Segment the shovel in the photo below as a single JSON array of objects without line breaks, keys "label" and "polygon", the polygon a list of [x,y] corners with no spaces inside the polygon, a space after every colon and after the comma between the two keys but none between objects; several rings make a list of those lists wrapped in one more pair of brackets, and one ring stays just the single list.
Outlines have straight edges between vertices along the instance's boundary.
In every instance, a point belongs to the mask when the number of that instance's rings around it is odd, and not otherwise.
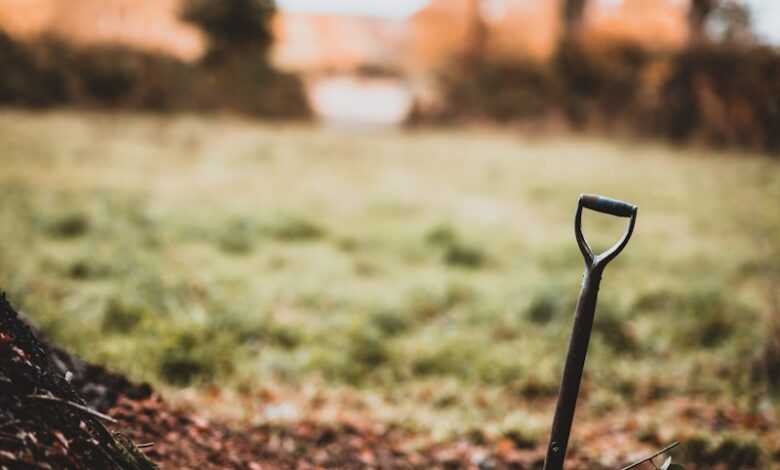
[{"label": "shovel", "polygon": [[[584,194],[580,196],[575,217],[575,236],[585,262],[585,270],[581,290],[576,307],[573,327],[566,359],[543,470],[562,470],[567,448],[594,318],[598,291],[602,275],[606,265],[616,257],[625,247],[633,232],[638,208],[634,205],[602,196]],[[629,218],[627,228],[622,238],[613,246],[602,254],[594,255],[583,235],[581,223],[583,208],[619,217]]]}]

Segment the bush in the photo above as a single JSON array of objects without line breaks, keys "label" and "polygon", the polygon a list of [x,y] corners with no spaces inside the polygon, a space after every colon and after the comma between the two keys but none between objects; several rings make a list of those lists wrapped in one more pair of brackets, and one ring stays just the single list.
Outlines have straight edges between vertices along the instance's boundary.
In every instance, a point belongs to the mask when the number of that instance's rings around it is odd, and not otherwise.
[{"label": "bush", "polygon": [[697,138],[718,146],[738,146],[778,153],[780,149],[780,85],[776,78],[780,72],[780,54],[768,48],[747,48],[731,46],[715,47],[710,46],[685,51],[673,58],[671,63],[673,71],[660,89],[660,98],[654,109],[653,131],[677,141]]},{"label": "bush", "polygon": [[[310,114],[301,81],[295,76],[277,71],[268,64],[263,51],[267,46],[268,38],[255,43],[253,47],[228,47],[231,43],[220,42],[219,53],[213,52],[198,63],[187,63],[167,56],[145,52],[118,45],[79,47],[69,44],[58,38],[46,37],[29,42],[19,42],[0,32],[0,105],[27,106],[42,108],[55,106],[102,107],[159,111],[203,111],[226,110],[271,118],[307,118]],[[252,2],[196,2],[219,10],[236,3]],[[224,34],[246,35],[247,31],[232,30]],[[209,28],[220,28],[204,18]],[[248,16],[243,20],[253,24],[257,21]],[[258,41],[269,33],[258,32]]]},{"label": "bush", "polygon": [[553,60],[556,77],[559,81],[559,98],[568,121],[576,128],[582,128],[588,125],[612,125],[627,115],[633,115],[641,85],[641,76],[644,66],[649,60],[649,54],[636,44],[630,42],[601,44],[589,47],[581,41],[570,39],[561,44]]},{"label": "bush", "polygon": [[0,68],[3,72],[0,76],[0,104],[22,105],[36,107],[44,107],[67,102],[69,93],[66,74],[61,70],[50,65],[53,61],[61,60],[61,45],[52,43],[49,47],[35,49],[16,42],[0,29]]},{"label": "bush", "polygon": [[444,90],[444,109],[430,116],[418,115],[418,120],[448,123],[467,120],[488,120],[501,123],[520,121],[543,121],[548,117],[562,116],[571,128],[585,130],[620,130],[639,135],[663,137],[675,142],[699,141],[715,146],[740,147],[780,154],[780,83],[776,78],[780,70],[780,52],[772,48],[723,44],[711,44],[674,52],[653,53],[632,42],[599,42],[570,38],[562,42],[549,63],[537,63],[520,59],[509,62],[459,60],[449,65],[441,74],[441,84]]},{"label": "bush", "polygon": [[251,47],[264,51],[271,45],[272,37],[269,25],[269,21],[275,10],[273,0],[224,0],[220,1],[206,0],[190,0],[185,3],[182,14],[182,19],[195,25],[207,34],[211,42],[208,57],[212,59],[230,53],[230,48],[238,48]]},{"label": "bush", "polygon": [[538,119],[550,111],[554,105],[556,84],[548,66],[529,61],[507,62],[486,62],[456,61],[443,72],[440,80],[445,91],[445,109],[433,118],[440,122],[450,122],[468,119],[486,119],[502,123],[525,119]]}]

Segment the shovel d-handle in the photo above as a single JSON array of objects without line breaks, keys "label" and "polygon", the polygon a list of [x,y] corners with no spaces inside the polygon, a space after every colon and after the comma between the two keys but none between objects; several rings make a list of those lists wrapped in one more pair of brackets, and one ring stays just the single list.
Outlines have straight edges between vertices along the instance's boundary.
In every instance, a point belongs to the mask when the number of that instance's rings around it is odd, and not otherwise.
[{"label": "shovel d-handle", "polygon": [[583,207],[603,213],[620,217],[632,217],[636,211],[636,206],[625,202],[602,196],[587,194],[583,194],[580,198],[580,203]]},{"label": "shovel d-handle", "polygon": [[[593,323],[599,287],[604,267],[624,249],[633,232],[638,208],[631,204],[597,195],[581,195],[575,216],[575,236],[585,262],[585,271],[581,290],[576,307],[572,332],[566,359],[544,466],[544,470],[562,470],[566,453]],[[629,218],[627,229],[622,238],[613,246],[600,255],[594,255],[583,235],[581,222],[583,208],[621,217]]]}]

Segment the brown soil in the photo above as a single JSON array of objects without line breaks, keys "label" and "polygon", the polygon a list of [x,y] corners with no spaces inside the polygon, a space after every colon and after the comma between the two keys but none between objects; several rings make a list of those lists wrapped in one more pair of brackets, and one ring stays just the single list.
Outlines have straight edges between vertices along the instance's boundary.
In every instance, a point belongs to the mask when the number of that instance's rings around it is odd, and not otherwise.
[{"label": "brown soil", "polygon": [[71,383],[71,374],[63,374],[54,361],[51,352],[19,318],[4,296],[0,298],[0,469],[59,468],[153,469],[154,465],[144,457],[138,449],[122,435],[110,432],[102,423],[115,421],[89,406]]}]

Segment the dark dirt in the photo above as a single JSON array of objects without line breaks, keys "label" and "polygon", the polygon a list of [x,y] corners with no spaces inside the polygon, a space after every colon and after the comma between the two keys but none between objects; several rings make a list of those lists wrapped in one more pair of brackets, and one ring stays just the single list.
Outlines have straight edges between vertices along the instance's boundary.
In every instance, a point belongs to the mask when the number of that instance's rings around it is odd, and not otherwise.
[{"label": "dark dirt", "polygon": [[49,351],[33,332],[18,316],[3,295],[0,299],[0,467],[8,469],[49,468],[90,468],[149,469],[156,468],[123,436],[111,433],[101,421],[112,421],[90,408],[53,362]]}]

